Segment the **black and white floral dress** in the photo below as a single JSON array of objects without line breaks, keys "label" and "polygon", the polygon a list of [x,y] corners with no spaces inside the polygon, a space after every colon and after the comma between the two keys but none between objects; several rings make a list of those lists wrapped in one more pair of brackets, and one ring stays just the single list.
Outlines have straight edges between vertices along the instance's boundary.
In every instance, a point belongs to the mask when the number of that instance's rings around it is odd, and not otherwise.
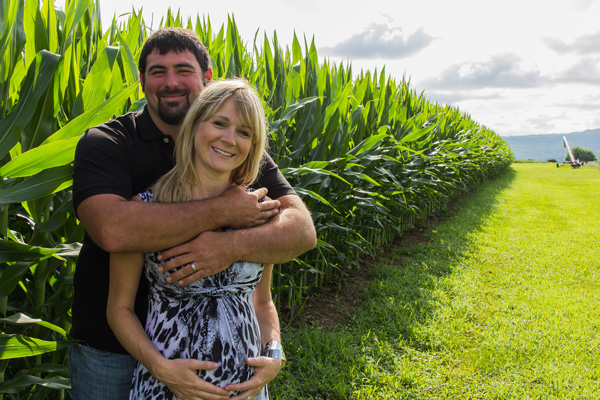
[{"label": "black and white floral dress", "polygon": [[[246,364],[245,359],[261,356],[261,338],[253,303],[254,290],[262,275],[263,265],[249,262],[236,262],[224,271],[186,286],[165,282],[166,275],[158,272],[159,262],[156,258],[157,253],[146,253],[144,270],[149,283],[149,308],[145,331],[158,350],[168,359],[193,359],[216,362],[220,366],[215,370],[199,370],[198,375],[204,380],[222,388],[229,384],[240,383],[250,379],[254,373],[253,368]],[[138,363],[133,379],[130,399],[178,399],[165,385],[155,379],[145,367]],[[263,400],[269,399],[266,386],[256,399]],[[151,201],[151,192],[145,192],[142,196],[144,201]]]}]

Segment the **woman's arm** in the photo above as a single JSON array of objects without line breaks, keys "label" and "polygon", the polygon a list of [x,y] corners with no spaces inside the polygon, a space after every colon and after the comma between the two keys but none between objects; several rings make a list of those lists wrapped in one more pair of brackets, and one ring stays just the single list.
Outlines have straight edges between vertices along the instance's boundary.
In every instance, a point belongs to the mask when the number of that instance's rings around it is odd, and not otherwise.
[{"label": "woman's arm", "polygon": [[[278,314],[271,295],[271,280],[273,267],[272,263],[264,266],[261,279],[256,287],[254,295],[254,303],[255,311],[259,325],[261,336],[261,349],[263,349],[268,341],[273,340],[280,342],[280,331]],[[246,360],[247,364],[255,368],[254,375],[247,381],[239,384],[229,385],[225,387],[226,390],[237,391],[241,392],[238,396],[232,397],[231,400],[243,400],[251,397],[253,398],[259,394],[263,387],[276,377],[283,365],[283,360],[260,356],[255,358],[249,358]]]},{"label": "woman's arm", "polygon": [[267,342],[273,340],[281,342],[279,318],[277,311],[272,299],[271,286],[273,264],[267,264],[264,267],[261,279],[257,285],[254,296],[254,302],[255,312],[258,320],[261,336],[262,345],[261,348],[264,349]]},{"label": "woman's arm", "polygon": [[200,379],[196,371],[200,369],[216,369],[218,364],[204,361],[179,359],[174,361],[164,358],[147,336],[134,310],[134,304],[144,264],[144,258],[142,253],[111,253],[110,260],[110,278],[109,295],[107,309],[107,318],[110,326],[118,339],[127,351],[150,371],[154,377],[163,383],[180,398],[185,399],[213,395],[215,399],[229,399],[228,392]]}]

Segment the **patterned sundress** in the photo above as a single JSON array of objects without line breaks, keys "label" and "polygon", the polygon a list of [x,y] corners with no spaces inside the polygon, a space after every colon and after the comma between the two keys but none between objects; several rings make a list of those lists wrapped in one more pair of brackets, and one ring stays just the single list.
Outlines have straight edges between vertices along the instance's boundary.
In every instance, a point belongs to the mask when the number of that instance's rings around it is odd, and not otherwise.
[{"label": "patterned sundress", "polygon": [[[156,258],[157,253],[146,253],[144,271],[149,283],[149,307],[145,330],[151,340],[159,351],[168,359],[193,359],[216,362],[220,366],[215,370],[199,370],[198,375],[204,380],[222,388],[229,384],[244,382],[252,377],[254,373],[253,368],[246,364],[245,359],[261,356],[261,338],[253,303],[254,290],[262,275],[263,265],[249,262],[237,262],[218,274],[205,278],[186,286],[166,282],[166,275],[157,271],[161,263]],[[145,367],[138,362],[133,378],[130,399],[178,399],[165,385],[155,379]],[[269,398],[266,386],[256,399],[265,400]],[[142,197],[144,201],[151,201],[151,192],[145,192]],[[230,392],[231,396],[238,393]]]}]

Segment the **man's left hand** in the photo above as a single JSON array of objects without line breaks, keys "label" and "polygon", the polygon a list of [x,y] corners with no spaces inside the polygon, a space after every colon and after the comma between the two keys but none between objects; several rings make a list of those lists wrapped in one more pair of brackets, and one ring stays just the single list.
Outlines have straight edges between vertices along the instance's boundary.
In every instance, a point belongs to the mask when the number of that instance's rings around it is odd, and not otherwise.
[{"label": "man's left hand", "polygon": [[234,245],[227,232],[203,232],[193,240],[161,252],[158,257],[159,260],[168,260],[158,268],[160,273],[165,273],[175,268],[184,266],[166,278],[168,282],[177,282],[181,285],[187,285],[194,282],[222,271],[238,260],[234,260]]}]

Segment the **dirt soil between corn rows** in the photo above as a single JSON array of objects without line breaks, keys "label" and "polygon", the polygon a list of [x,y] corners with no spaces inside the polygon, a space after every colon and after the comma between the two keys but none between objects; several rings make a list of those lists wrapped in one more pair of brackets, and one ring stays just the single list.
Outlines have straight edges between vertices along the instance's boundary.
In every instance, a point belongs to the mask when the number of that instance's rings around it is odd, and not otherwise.
[{"label": "dirt soil between corn rows", "polygon": [[368,285],[374,278],[370,272],[375,265],[386,257],[391,248],[399,247],[406,248],[427,244],[426,233],[440,222],[440,217],[432,217],[418,226],[404,233],[398,237],[376,258],[366,258],[360,262],[360,268],[352,268],[339,280],[341,284],[337,282],[330,282],[323,287],[311,293],[304,307],[300,311],[299,316],[292,317],[290,313],[285,311],[281,313],[281,319],[284,324],[293,318],[291,325],[293,327],[309,325],[327,329],[346,322],[349,316],[353,314],[357,307],[360,296],[357,296],[357,289]]}]

